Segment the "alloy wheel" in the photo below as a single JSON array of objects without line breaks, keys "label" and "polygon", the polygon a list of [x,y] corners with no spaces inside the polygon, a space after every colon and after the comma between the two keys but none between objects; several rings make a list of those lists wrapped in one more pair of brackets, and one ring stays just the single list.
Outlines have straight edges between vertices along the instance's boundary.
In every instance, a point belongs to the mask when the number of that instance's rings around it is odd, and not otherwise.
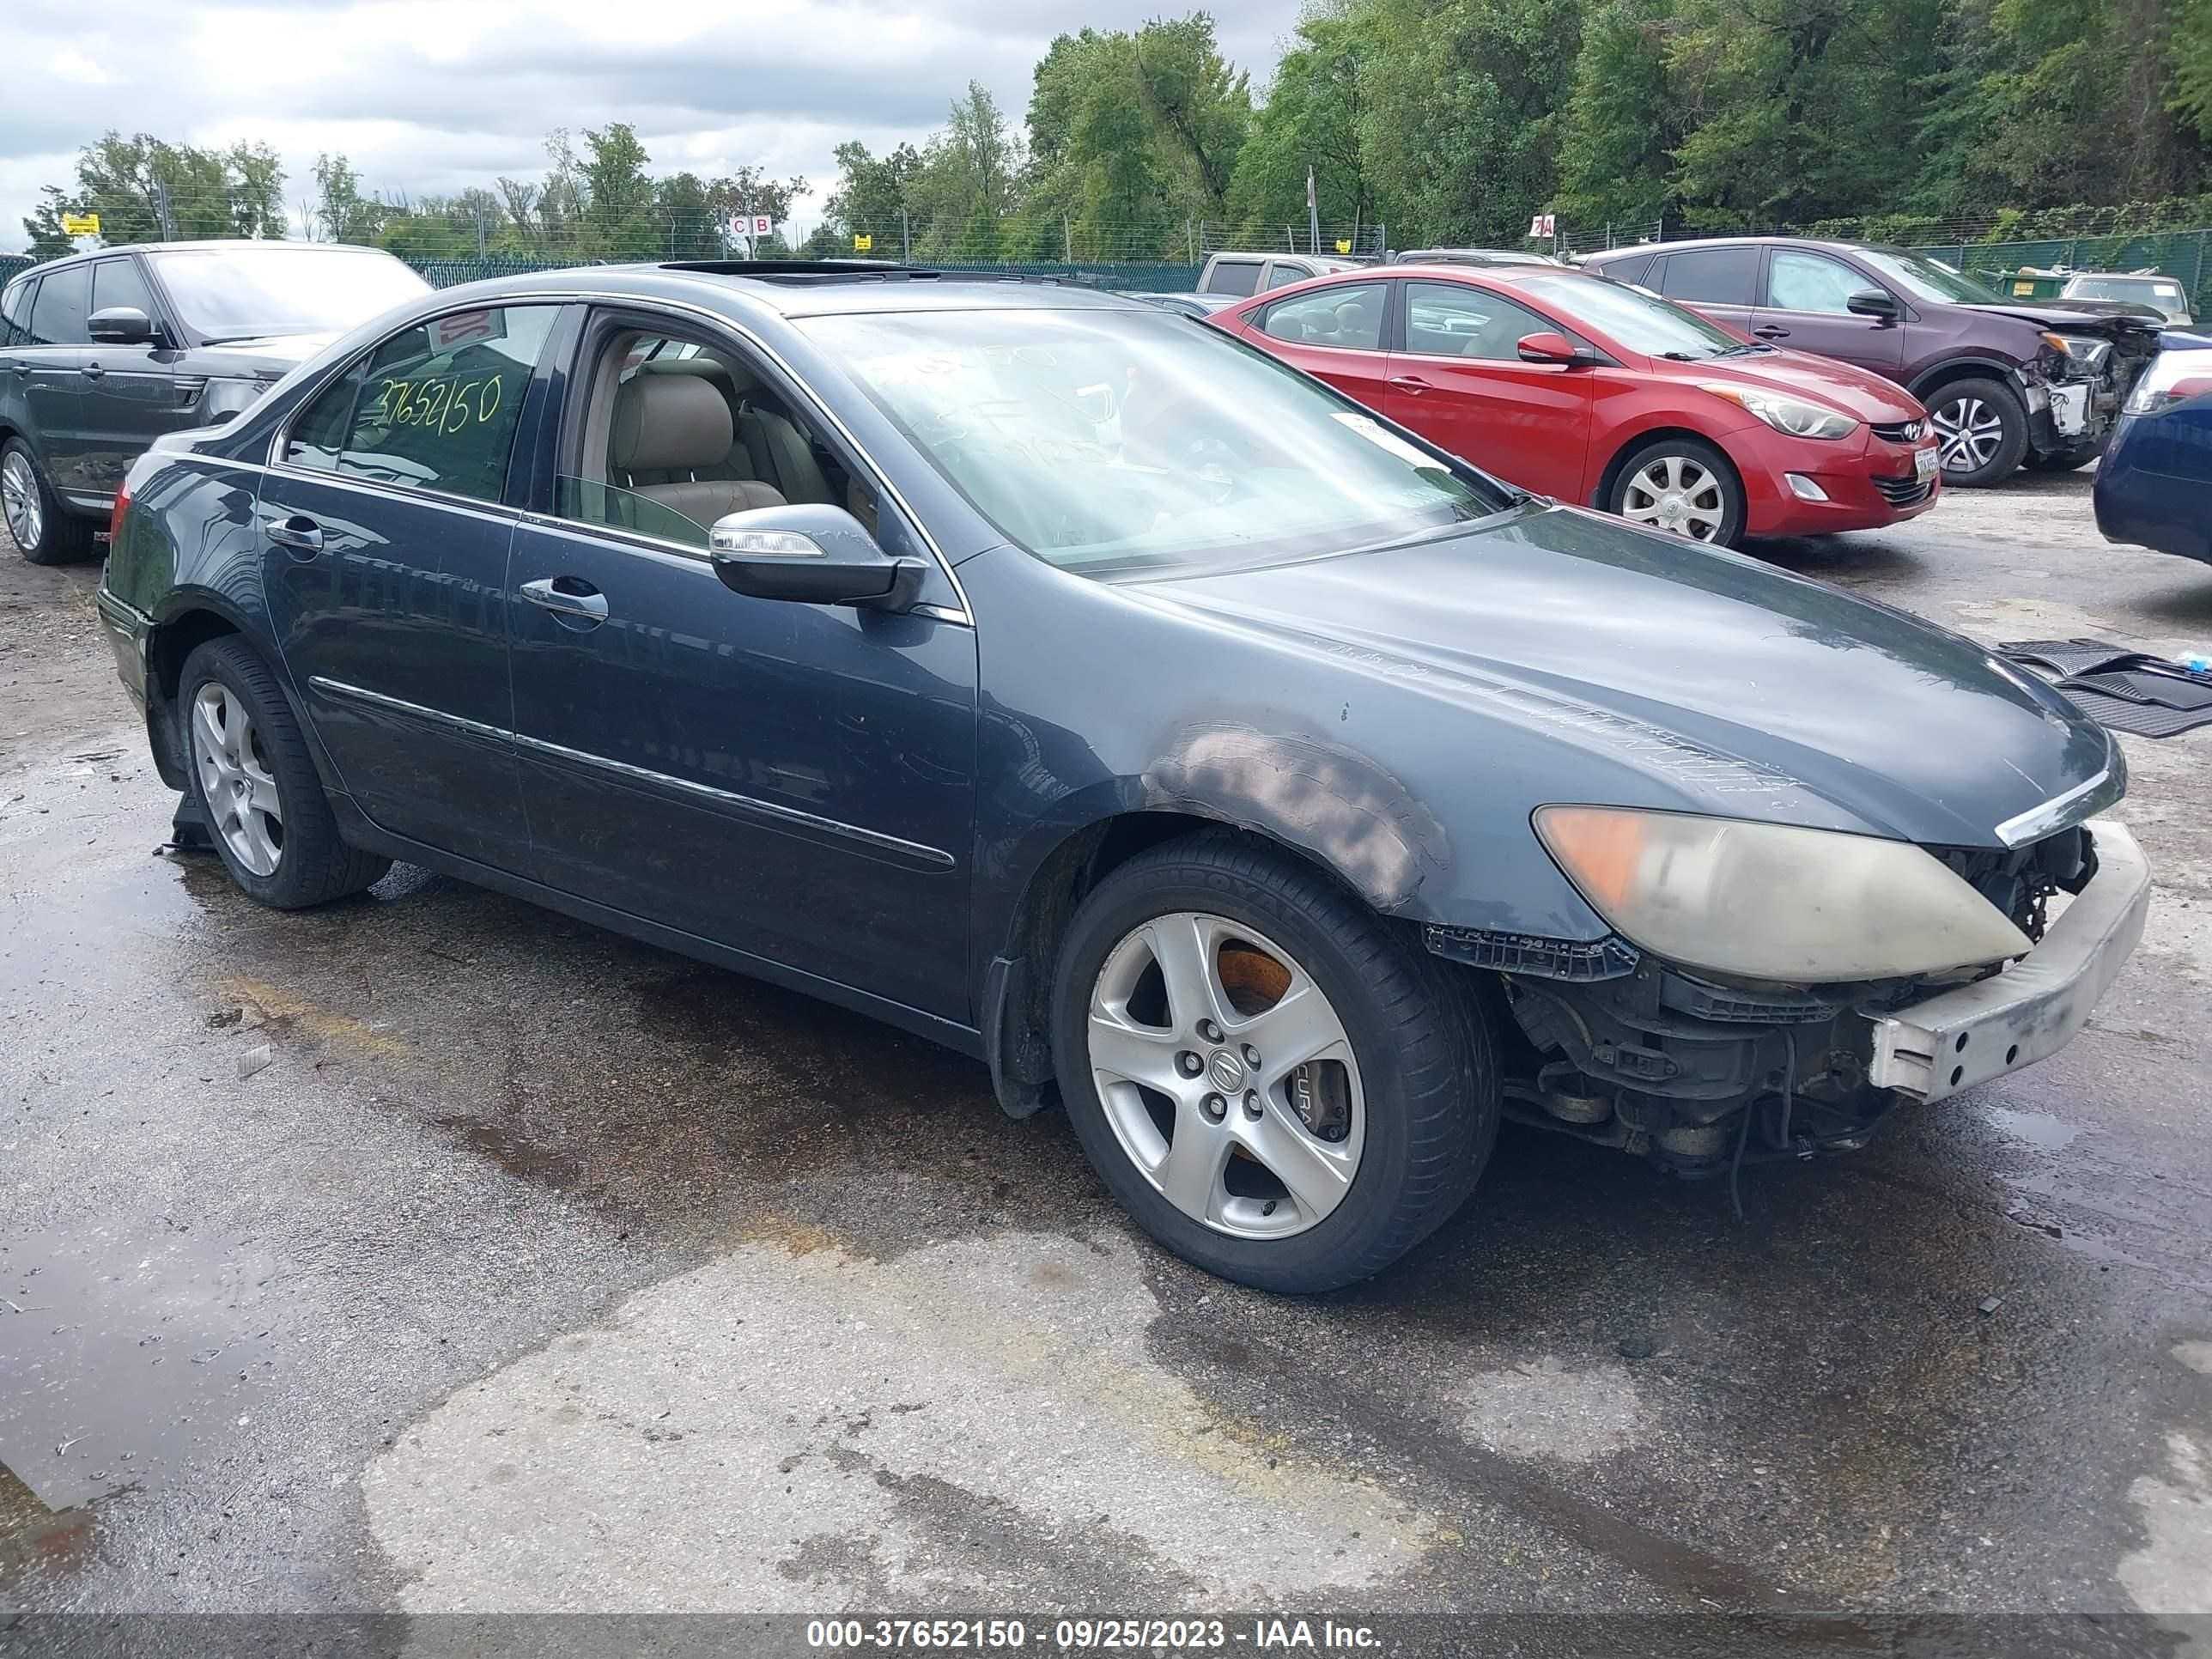
[{"label": "alloy wheel", "polygon": [[1931,413],[1931,422],[1937,435],[1942,469],[1947,473],[1960,474],[1973,473],[1990,464],[2003,439],[2003,426],[1998,410],[1979,398],[1966,397],[1940,404]]},{"label": "alloy wheel", "polygon": [[1656,457],[1630,477],[1625,488],[1620,514],[1628,520],[1703,542],[1715,541],[1725,522],[1727,502],[1723,482],[1707,467],[1689,456],[1673,454]]},{"label": "alloy wheel", "polygon": [[190,725],[193,757],[204,800],[217,832],[239,865],[258,878],[275,875],[283,854],[283,834],[279,792],[252,723],[240,699],[222,683],[211,680],[202,686],[193,699]]},{"label": "alloy wheel", "polygon": [[1231,1237],[1264,1239],[1299,1234],[1326,1218],[1347,1194],[1358,1170],[1367,1127],[1360,1074],[1346,1025],[1319,986],[1287,951],[1252,928],[1216,915],[1182,911],[1155,918],[1126,934],[1102,964],[1089,1003],[1086,1048],[1098,1097],[1121,1147],[1150,1183],[1188,1218]]},{"label": "alloy wheel", "polygon": [[28,550],[39,545],[43,528],[43,506],[40,489],[27,456],[19,450],[7,455],[0,464],[0,514],[3,514],[9,532],[20,550]]}]

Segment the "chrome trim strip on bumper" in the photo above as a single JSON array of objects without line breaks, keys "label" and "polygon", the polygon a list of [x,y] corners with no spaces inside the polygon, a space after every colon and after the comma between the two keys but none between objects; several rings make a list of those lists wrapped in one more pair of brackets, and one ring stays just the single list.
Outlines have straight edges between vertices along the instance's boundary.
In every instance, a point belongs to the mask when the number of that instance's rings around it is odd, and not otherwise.
[{"label": "chrome trim strip on bumper", "polygon": [[322,676],[311,676],[307,684],[318,692],[343,701],[352,701],[584,766],[682,795],[694,797],[775,828],[850,842],[903,865],[930,870],[955,868],[957,861],[951,853],[858,826],[571,748],[434,709]]},{"label": "chrome trim strip on bumper", "polygon": [[1869,1081],[1922,1103],[1932,1102],[2056,1053],[2079,1031],[2135,948],[2144,927],[2150,890],[2148,864],[2131,835],[2115,820],[2095,820],[2088,824],[2099,861],[2095,877],[2051,925],[2039,945],[2002,973],[1888,1013],[1869,1015],[1874,1028]]},{"label": "chrome trim strip on bumper", "polygon": [[2008,848],[2028,843],[2081,817],[2116,803],[2124,790],[2124,775],[2109,764],[2090,780],[2065,793],[1995,826],[1994,834]]}]

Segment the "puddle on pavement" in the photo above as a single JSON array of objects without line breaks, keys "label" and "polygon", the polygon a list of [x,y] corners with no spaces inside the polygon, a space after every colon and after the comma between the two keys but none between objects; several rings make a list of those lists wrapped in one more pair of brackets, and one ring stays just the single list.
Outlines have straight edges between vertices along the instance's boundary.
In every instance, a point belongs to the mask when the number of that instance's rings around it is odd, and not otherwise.
[{"label": "puddle on pavement", "polygon": [[156,1219],[151,1231],[105,1228],[52,1232],[0,1244],[0,1582],[64,1559],[89,1545],[88,1504],[125,1489],[148,1487],[173,1477],[216,1427],[253,1414],[276,1371],[263,1293],[270,1269],[251,1254]]},{"label": "puddle on pavement", "polygon": [[1998,1132],[2046,1152],[2057,1152],[2069,1147],[2083,1133],[2079,1127],[2051,1115],[1988,1105],[1982,1108],[1982,1115]]}]

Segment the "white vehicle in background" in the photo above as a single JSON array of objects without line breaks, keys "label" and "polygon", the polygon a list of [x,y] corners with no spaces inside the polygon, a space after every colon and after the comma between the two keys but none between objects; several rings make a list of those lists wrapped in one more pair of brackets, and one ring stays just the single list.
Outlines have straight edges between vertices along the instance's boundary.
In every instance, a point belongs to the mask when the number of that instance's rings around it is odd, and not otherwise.
[{"label": "white vehicle in background", "polygon": [[2131,302],[2150,307],[2161,313],[2170,325],[2186,326],[2193,322],[2188,294],[2178,279],[2153,271],[2139,271],[2124,274],[2075,272],[2069,276],[2059,296],[2062,301],[2087,299]]}]

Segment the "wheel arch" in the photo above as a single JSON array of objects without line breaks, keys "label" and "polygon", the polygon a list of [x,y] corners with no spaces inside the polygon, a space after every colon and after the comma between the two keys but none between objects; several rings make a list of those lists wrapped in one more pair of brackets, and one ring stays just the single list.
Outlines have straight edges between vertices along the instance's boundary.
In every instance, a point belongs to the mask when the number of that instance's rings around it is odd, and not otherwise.
[{"label": "wheel arch", "polygon": [[1931,395],[1943,386],[1963,379],[1993,377],[2008,387],[2015,387],[2019,376],[2017,367],[1996,357],[1978,355],[1947,358],[1923,370],[1905,388],[1925,406],[1929,404]]},{"label": "wheel arch", "polygon": [[1610,500],[1630,457],[1654,441],[1666,438],[1692,441],[1715,452],[1727,466],[1740,495],[1748,507],[1748,494],[1741,468],[1722,439],[1690,426],[1662,424],[1643,428],[1619,440],[1615,450],[1601,471],[1589,505],[1599,511],[1611,512]]},{"label": "wheel arch", "polygon": [[278,653],[258,637],[248,617],[212,589],[183,588],[172,592],[146,638],[146,710],[149,743],[160,775],[167,787],[181,790],[187,787],[180,729],[173,714],[184,665],[194,649],[210,640],[236,635],[267,663],[305,739],[325,791],[342,793],[342,787]]},{"label": "wheel arch", "polygon": [[1241,838],[1294,860],[1386,916],[1371,897],[1323,856],[1262,824],[1179,804],[1133,806],[1067,829],[1033,862],[1012,905],[1007,926],[984,965],[979,1005],[984,1048],[997,1099],[1010,1116],[1024,1118],[1049,1103],[1054,1074],[1050,1036],[1052,981],[1062,937],[1085,897],[1116,869],[1142,853],[1178,839],[1210,835]]}]

